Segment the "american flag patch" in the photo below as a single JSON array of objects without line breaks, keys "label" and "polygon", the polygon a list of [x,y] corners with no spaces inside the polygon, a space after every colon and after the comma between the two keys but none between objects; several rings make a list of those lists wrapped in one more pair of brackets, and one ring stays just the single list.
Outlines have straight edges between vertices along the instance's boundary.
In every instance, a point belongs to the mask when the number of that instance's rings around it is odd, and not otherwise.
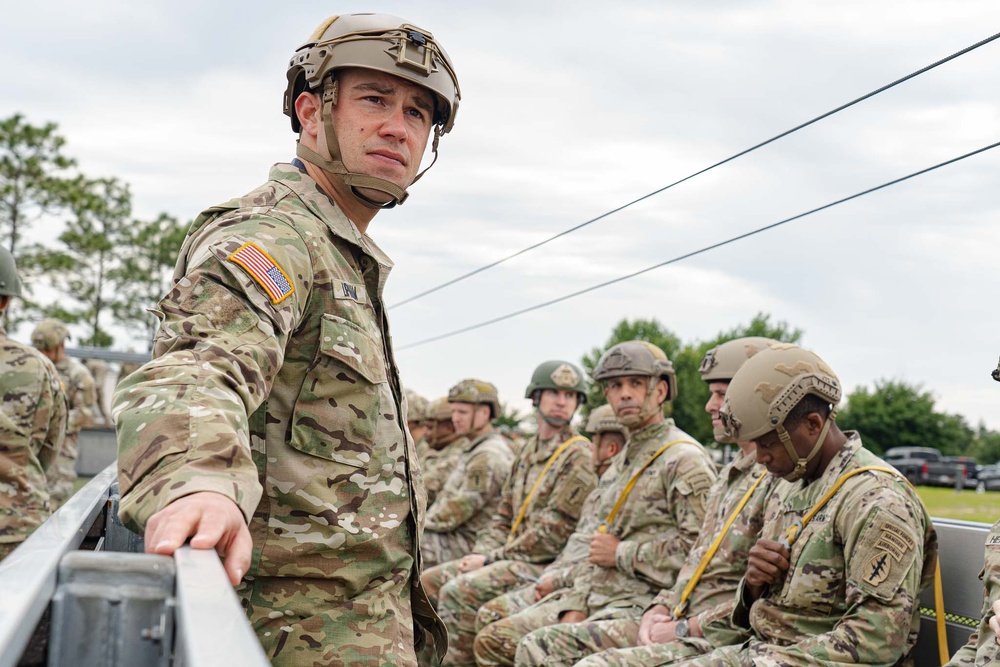
[{"label": "american flag patch", "polygon": [[243,268],[269,295],[273,304],[278,304],[294,292],[294,287],[284,270],[266,253],[253,243],[248,241],[228,258]]}]

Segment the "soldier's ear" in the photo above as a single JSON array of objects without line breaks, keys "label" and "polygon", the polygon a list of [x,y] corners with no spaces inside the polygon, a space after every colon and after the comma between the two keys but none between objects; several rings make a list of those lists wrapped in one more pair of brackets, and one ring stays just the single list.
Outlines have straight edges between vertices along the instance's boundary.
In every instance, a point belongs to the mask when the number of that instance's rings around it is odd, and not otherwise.
[{"label": "soldier's ear", "polygon": [[314,93],[308,92],[303,92],[296,99],[294,104],[295,108],[295,112],[301,124],[301,133],[311,136],[315,139],[318,135],[321,123],[320,118],[320,113],[322,101],[320,97]]}]

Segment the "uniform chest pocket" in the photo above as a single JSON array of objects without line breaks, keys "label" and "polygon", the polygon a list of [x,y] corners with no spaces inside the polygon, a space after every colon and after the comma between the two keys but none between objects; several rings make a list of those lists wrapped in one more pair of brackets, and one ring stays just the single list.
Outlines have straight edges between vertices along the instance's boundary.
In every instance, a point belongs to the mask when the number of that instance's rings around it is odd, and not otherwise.
[{"label": "uniform chest pocket", "polygon": [[379,419],[383,386],[387,381],[384,357],[381,346],[354,323],[334,315],[324,314],[322,321],[317,354],[306,376],[293,410],[290,445],[304,453],[359,468],[370,465],[376,429]]},{"label": "uniform chest pocket", "polygon": [[846,590],[843,551],[830,523],[817,517],[807,528],[793,546],[790,566],[786,576],[782,594],[787,604],[820,616],[829,614],[836,604],[843,604]]}]

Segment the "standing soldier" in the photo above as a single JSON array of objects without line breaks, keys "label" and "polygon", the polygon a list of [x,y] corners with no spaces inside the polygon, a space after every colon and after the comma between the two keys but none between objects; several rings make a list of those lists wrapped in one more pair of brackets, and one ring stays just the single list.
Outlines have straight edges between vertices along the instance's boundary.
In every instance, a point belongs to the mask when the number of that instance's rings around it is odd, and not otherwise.
[{"label": "standing soldier", "polygon": [[[50,511],[46,472],[54,466],[65,436],[67,410],[65,397],[56,370],[49,360],[31,347],[9,339],[0,324],[0,390],[3,400],[0,410],[0,561],[9,554],[49,517]],[[0,248],[0,313],[6,310],[12,297],[22,297],[21,286],[14,258],[6,249]]]},{"label": "standing soldier", "polygon": [[[554,625],[528,634],[517,648],[517,665],[583,665],[594,667],[607,665],[660,664],[708,652],[715,647],[739,643],[748,638],[746,630],[732,626],[729,617],[735,604],[735,592],[745,571],[749,552],[760,534],[766,497],[775,480],[756,460],[753,442],[738,442],[742,456],[723,468],[708,495],[705,520],[694,545],[672,588],[662,590],[639,618]],[[710,395],[704,410],[711,416],[715,439],[722,443],[733,443],[725,434],[719,415],[731,378],[749,358],[777,340],[754,337],[727,341],[707,351],[699,367],[701,379],[707,383]]]},{"label": "standing soldier", "polygon": [[514,615],[486,626],[476,636],[474,649],[477,666],[513,665],[519,641],[533,630],[556,624],[638,618],[661,588],[673,585],[703,522],[708,491],[716,476],[714,465],[704,448],[663,414],[663,403],[677,398],[677,384],[672,364],[661,349],[643,341],[632,341],[613,346],[602,355],[593,373],[619,420],[630,430],[623,455],[617,458],[597,486],[599,499],[593,510],[592,526],[582,517],[573,536],[589,537],[588,562],[575,569],[571,586]]},{"label": "standing soldier", "polygon": [[68,356],[65,351],[65,342],[70,336],[67,326],[58,319],[48,318],[37,325],[31,336],[33,346],[53,362],[57,370],[68,400],[67,432],[56,463],[47,472],[52,507],[53,511],[70,497],[77,476],[75,467],[79,452],[78,445],[80,432],[83,427],[92,425],[98,411],[95,379],[81,362]]},{"label": "standing soldier", "polygon": [[841,432],[834,420],[842,388],[834,372],[816,355],[791,344],[775,344],[747,361],[731,381],[720,416],[729,436],[756,444],[757,459],[772,475],[781,478],[766,501],[763,535],[750,550],[746,574],[739,585],[732,620],[750,632],[750,639],[740,645],[718,648],[707,655],[677,663],[685,666],[827,664],[900,665],[914,647],[920,627],[918,593],[932,581],[938,545],[934,528],[917,494],[903,477],[864,447],[857,432]]},{"label": "standing soldier", "polygon": [[424,573],[423,580],[448,630],[449,642],[445,665],[474,665],[472,645],[475,637],[477,611],[481,605],[523,583],[525,578],[537,576],[563,549],[577,522],[584,499],[596,485],[590,443],[569,425],[577,406],[586,399],[587,386],[583,373],[572,364],[562,361],[546,361],[536,369],[526,391],[536,410],[537,434],[527,441],[515,460],[510,479],[504,488],[497,514],[479,537],[471,552],[463,558],[433,568]]},{"label": "standing soldier", "polygon": [[452,409],[447,397],[442,397],[431,403],[428,409],[428,450],[421,462],[424,482],[429,506],[434,503],[438,494],[446,482],[467,438],[463,435],[456,433],[455,426],[452,420]]},{"label": "standing soldier", "polygon": [[437,647],[445,647],[444,632],[420,585],[420,537],[426,505],[414,445],[406,430],[403,394],[390,339],[382,292],[393,263],[366,233],[377,212],[403,202],[416,177],[432,129],[433,149],[454,124],[460,92],[451,61],[431,33],[395,16],[353,13],[325,20],[290,59],[283,107],[299,137],[296,160],[272,167],[268,182],[250,194],[204,211],[192,224],[176,265],[173,287],[159,305],[161,319],[151,362],[122,381],[115,393],[123,519],[134,529],[143,530],[148,551],[168,555],[185,543],[218,551],[272,664],[410,665],[416,662],[414,646],[431,634]]},{"label": "standing soldier", "polygon": [[513,454],[507,442],[492,429],[491,421],[501,413],[496,386],[480,380],[467,379],[452,387],[448,396],[457,433],[467,438],[450,468],[450,474],[433,504],[428,508],[425,529],[423,554],[425,565],[430,567],[459,558],[470,552],[476,541],[478,533],[492,520],[499,504],[501,491],[510,476]]}]

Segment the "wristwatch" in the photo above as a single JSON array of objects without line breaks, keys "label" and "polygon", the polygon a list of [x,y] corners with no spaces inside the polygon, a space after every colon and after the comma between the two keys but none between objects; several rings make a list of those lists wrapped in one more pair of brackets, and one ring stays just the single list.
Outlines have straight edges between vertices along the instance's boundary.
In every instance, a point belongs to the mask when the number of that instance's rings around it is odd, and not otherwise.
[{"label": "wristwatch", "polygon": [[690,632],[688,618],[682,618],[675,626],[674,630],[676,638],[685,638],[689,636]]}]

